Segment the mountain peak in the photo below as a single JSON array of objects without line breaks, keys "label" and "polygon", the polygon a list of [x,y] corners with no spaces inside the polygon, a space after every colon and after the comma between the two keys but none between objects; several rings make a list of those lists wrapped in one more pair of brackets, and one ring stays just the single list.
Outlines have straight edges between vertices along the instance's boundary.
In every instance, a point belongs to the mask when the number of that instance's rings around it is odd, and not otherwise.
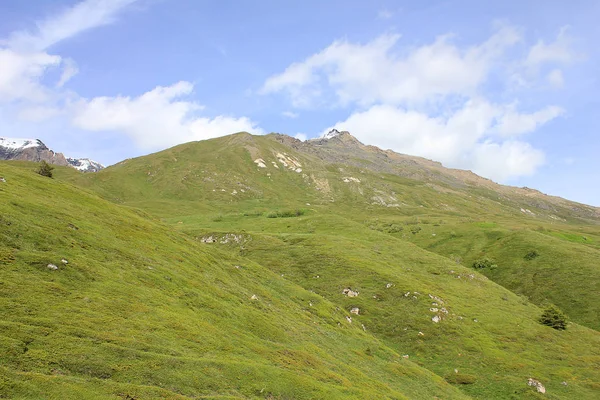
[{"label": "mountain peak", "polygon": [[328,145],[341,144],[345,146],[364,146],[360,141],[353,136],[347,131],[340,131],[334,128],[324,134],[320,137],[309,141],[319,145]]},{"label": "mountain peak", "polygon": [[14,138],[0,137],[0,147],[7,149],[5,150],[19,151],[30,148],[41,147],[39,148],[45,149],[47,148],[41,140],[37,139]]},{"label": "mountain peak", "polygon": [[105,167],[100,164],[87,158],[78,159],[67,158],[61,153],[56,153],[50,149],[39,139],[15,138],[0,137],[0,160],[19,160],[36,162],[43,161],[53,164],[63,166],[70,166],[83,172],[96,172]]},{"label": "mountain peak", "polygon": [[322,139],[331,139],[340,135],[341,135],[341,132],[334,128],[335,129],[332,129],[328,132],[322,135],[321,138]]},{"label": "mountain peak", "polygon": [[80,171],[85,172],[96,172],[100,170],[105,168],[103,165],[88,158],[83,158],[77,159],[69,157],[66,159],[70,166]]}]

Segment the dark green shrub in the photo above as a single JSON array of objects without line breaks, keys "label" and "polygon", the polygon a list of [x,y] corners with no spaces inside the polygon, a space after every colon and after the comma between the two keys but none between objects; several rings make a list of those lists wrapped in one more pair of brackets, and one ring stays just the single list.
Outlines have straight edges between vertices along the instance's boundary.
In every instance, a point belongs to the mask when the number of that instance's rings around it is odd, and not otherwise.
[{"label": "dark green shrub", "polygon": [[565,314],[557,307],[553,305],[549,305],[543,312],[540,317],[539,322],[544,325],[551,327],[557,330],[565,330],[567,327],[567,318]]},{"label": "dark green shrub", "polygon": [[42,160],[36,172],[41,175],[47,177],[52,178],[53,174],[52,170],[53,172],[54,167],[49,164],[45,161]]},{"label": "dark green shrub", "polygon": [[401,225],[395,224],[390,224],[387,229],[387,232],[390,233],[398,233],[403,231],[403,227]]},{"label": "dark green shrub", "polygon": [[525,260],[529,261],[534,259],[538,257],[539,255],[539,253],[535,250],[531,250],[533,251],[528,252],[524,257]]},{"label": "dark green shrub", "polygon": [[465,385],[468,384],[472,384],[476,382],[476,376],[468,374],[458,373],[453,374],[449,375],[445,378],[448,383],[455,384],[461,384]]},{"label": "dark green shrub", "polygon": [[475,269],[486,269],[484,268],[492,269],[497,267],[498,266],[494,264],[493,260],[487,257],[485,257],[475,261],[471,266]]},{"label": "dark green shrub", "polygon": [[268,218],[285,218],[296,217],[301,216],[305,214],[305,210],[299,209],[295,209],[297,210],[292,210],[276,211],[270,212],[265,216]]}]

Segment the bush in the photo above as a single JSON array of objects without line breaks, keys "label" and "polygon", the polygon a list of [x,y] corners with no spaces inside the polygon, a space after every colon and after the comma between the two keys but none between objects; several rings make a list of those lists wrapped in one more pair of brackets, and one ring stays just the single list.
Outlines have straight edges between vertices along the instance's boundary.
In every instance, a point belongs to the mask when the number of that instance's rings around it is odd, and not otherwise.
[{"label": "bush", "polygon": [[487,257],[483,258],[475,261],[472,266],[475,269],[486,269],[484,268],[492,269],[497,267],[498,266],[494,264],[493,260]]},{"label": "bush", "polygon": [[420,232],[422,230],[421,227],[417,226],[415,226],[411,228],[411,232],[412,234],[416,234]]},{"label": "bush", "polygon": [[539,320],[541,324],[551,327],[557,330],[565,330],[567,327],[567,318],[565,314],[557,307],[553,305],[549,305],[543,312]]},{"label": "bush", "polygon": [[288,210],[282,211],[270,212],[265,216],[268,218],[288,218],[301,216],[305,214],[305,210],[299,209],[295,209],[297,210]]},{"label": "bush", "polygon": [[54,167],[49,164],[45,161],[42,160],[36,172],[41,175],[47,177],[52,178],[53,174],[52,170],[53,172]]},{"label": "bush", "polygon": [[448,383],[455,384],[461,384],[463,385],[472,384],[476,382],[476,376],[468,374],[459,373],[455,373],[447,376],[445,378]]},{"label": "bush", "polygon": [[538,257],[539,255],[539,253],[535,250],[531,250],[533,251],[528,252],[524,257],[525,260],[529,261],[534,259]]}]

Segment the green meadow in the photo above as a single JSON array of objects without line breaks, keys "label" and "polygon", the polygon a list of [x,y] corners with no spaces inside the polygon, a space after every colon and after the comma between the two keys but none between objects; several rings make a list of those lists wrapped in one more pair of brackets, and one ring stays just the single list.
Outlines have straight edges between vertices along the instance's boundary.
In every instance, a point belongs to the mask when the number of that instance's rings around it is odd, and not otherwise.
[{"label": "green meadow", "polygon": [[[53,179],[37,175],[33,163],[0,162],[0,231],[0,398],[31,399],[186,399],[596,399],[600,393],[600,214],[593,208],[515,188],[501,187],[470,174],[446,169],[429,161],[386,153],[348,140],[321,144],[303,144],[281,135],[253,136],[243,133],[213,140],[191,143],[135,159],[129,159],[92,175],[57,167]],[[568,315],[567,330],[558,331],[538,322],[544,308],[551,303]],[[473,268],[473,263],[486,257],[494,262],[489,268]],[[530,378],[543,382],[545,394],[526,384]]]}]

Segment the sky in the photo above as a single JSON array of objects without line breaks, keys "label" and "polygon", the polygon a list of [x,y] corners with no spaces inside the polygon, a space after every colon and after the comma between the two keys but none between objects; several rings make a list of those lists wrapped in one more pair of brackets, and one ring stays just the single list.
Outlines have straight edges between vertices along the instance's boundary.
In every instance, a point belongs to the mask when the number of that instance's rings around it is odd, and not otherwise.
[{"label": "sky", "polygon": [[364,143],[442,162],[447,167],[467,169],[500,183],[527,187],[600,207],[600,78],[600,23],[600,1],[410,1],[144,0],[6,0],[0,2],[0,137],[39,138],[51,148],[72,157],[88,157],[107,165],[190,141],[207,139],[242,131],[258,134],[281,132],[303,140],[318,137],[330,129],[347,130]]}]

